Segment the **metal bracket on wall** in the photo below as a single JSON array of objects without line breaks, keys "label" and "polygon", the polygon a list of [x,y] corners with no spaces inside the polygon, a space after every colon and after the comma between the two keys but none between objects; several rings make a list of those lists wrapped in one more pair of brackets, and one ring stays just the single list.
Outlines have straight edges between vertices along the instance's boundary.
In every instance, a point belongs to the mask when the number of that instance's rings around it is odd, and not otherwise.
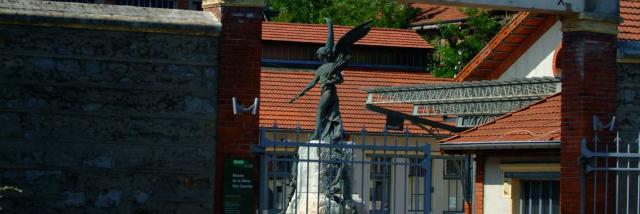
[{"label": "metal bracket on wall", "polygon": [[259,102],[259,98],[255,98],[252,106],[246,107],[237,101],[236,97],[232,97],[233,112],[234,116],[238,116],[238,115],[243,113],[244,112],[251,112],[252,115],[256,115],[257,113]]}]

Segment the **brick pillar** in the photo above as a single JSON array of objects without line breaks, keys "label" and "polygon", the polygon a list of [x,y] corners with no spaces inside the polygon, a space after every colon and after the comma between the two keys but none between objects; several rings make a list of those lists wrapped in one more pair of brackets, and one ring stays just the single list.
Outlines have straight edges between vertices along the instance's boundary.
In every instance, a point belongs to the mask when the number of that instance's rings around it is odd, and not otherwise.
[{"label": "brick pillar", "polygon": [[[580,145],[583,137],[589,141],[593,140],[594,132],[592,119],[594,115],[608,121],[616,112],[616,63],[617,23],[566,17],[562,19],[563,25],[563,41],[561,52],[563,58],[560,63],[562,84],[562,108],[561,146],[560,199],[561,213],[579,213],[580,207],[580,180],[582,169],[579,160],[581,152]],[[586,192],[586,203],[589,208],[586,213],[591,213],[591,204],[598,203],[598,208],[603,209],[605,200],[592,201],[594,191],[590,190]],[[601,132],[603,144],[612,140],[610,133]],[[588,176],[586,187],[593,186],[592,176]],[[604,198],[604,189],[596,192],[599,198]],[[597,185],[604,188],[604,179],[599,178]],[[604,210],[599,210],[596,213],[604,213]]]},{"label": "brick pillar", "polygon": [[[258,144],[259,126],[258,115],[253,116],[247,113],[234,117],[232,109],[232,97],[236,97],[238,101],[246,105],[252,104],[254,99],[259,97],[261,60],[261,34],[262,12],[264,4],[263,0],[204,0],[202,10],[214,13],[222,23],[222,30],[219,40],[218,109],[217,126],[216,167],[215,194],[216,200],[215,205],[216,213],[223,213],[222,199],[223,187],[223,168],[224,160],[228,158],[248,158],[253,160],[254,166],[254,187],[258,185],[258,160],[250,151],[252,145]],[[254,200],[257,205],[257,188],[254,189]]]},{"label": "brick pillar", "polygon": [[484,178],[485,158],[482,156],[476,156],[475,159],[475,163],[476,167],[475,174],[474,201],[473,205],[475,210],[475,214],[483,214],[484,202]]}]

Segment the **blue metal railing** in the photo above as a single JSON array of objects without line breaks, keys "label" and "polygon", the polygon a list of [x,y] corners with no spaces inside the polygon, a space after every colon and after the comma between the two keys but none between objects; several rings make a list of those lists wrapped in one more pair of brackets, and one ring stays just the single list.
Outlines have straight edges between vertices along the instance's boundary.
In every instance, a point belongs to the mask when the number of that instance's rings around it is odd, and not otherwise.
[{"label": "blue metal railing", "polygon": [[[431,213],[432,193],[431,149],[426,137],[413,135],[407,133],[393,134],[387,132],[372,134],[368,133],[363,129],[360,134],[352,133],[354,137],[349,141],[334,144],[316,143],[309,143],[307,137],[309,133],[303,131],[298,128],[285,130],[275,128],[261,128],[259,146],[256,150],[260,153],[260,200],[259,207],[260,213],[298,213],[288,209],[302,208],[295,205],[305,206],[302,213],[345,213],[348,209],[343,209],[334,203],[328,203],[330,211],[322,212],[318,206],[314,206],[308,200],[317,200],[316,203],[322,203],[326,194],[310,191],[315,185],[322,186],[319,178],[316,184],[310,184],[310,178],[326,176],[334,176],[338,174],[324,174],[317,176],[313,173],[335,172],[328,169],[334,166],[345,167],[348,172],[342,174],[347,182],[340,184],[340,191],[351,189],[353,193],[344,193],[334,194],[339,198],[344,199],[353,198],[354,204],[353,208],[358,210],[365,209],[369,213]],[[341,159],[325,159],[312,155],[313,151],[321,154],[326,151],[350,154],[346,157]],[[422,195],[422,202],[417,206],[410,203],[415,195]],[[295,192],[292,196],[293,190],[307,189],[305,193]],[[306,165],[307,172],[292,172],[304,169]],[[307,182],[303,184],[298,179],[305,178]],[[296,178],[287,175],[296,174]],[[316,171],[310,168],[318,167]],[[302,187],[296,185],[307,185]]]}]

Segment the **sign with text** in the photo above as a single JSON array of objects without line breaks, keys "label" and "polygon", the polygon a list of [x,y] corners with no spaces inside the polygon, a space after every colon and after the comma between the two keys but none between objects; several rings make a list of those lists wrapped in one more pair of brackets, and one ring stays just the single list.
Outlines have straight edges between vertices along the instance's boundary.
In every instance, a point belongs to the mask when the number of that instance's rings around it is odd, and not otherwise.
[{"label": "sign with text", "polygon": [[224,164],[223,197],[224,214],[250,214],[254,213],[254,194],[253,164],[251,160],[243,159],[235,159],[231,158],[225,160]]}]

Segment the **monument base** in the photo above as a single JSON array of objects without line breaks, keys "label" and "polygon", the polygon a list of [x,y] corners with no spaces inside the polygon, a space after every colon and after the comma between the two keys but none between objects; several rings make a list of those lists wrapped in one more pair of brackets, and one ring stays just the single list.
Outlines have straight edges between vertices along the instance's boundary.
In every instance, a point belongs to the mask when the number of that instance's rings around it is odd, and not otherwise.
[{"label": "monument base", "polygon": [[[287,207],[286,214],[331,214],[356,214],[354,213],[365,214],[367,213],[364,205],[361,200],[354,200],[354,207],[358,207],[357,211],[352,209],[351,206],[344,206],[335,201],[330,199],[320,188],[320,176],[322,176],[320,172],[320,163],[316,161],[320,159],[320,151],[319,147],[309,147],[303,146],[298,149],[299,161],[297,165],[297,174],[296,191]],[[320,143],[318,140],[307,142],[310,144],[316,144]],[[359,199],[359,195],[353,194],[357,197],[353,197]]]}]

